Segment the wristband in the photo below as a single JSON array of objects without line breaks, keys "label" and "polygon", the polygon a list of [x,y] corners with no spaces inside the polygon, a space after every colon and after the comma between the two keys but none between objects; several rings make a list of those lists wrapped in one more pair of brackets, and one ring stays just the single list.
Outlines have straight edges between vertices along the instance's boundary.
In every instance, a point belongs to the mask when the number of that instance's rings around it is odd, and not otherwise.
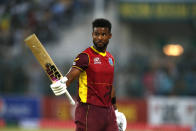
[{"label": "wristband", "polygon": [[113,97],[111,100],[112,105],[113,104],[116,104],[116,97]]}]

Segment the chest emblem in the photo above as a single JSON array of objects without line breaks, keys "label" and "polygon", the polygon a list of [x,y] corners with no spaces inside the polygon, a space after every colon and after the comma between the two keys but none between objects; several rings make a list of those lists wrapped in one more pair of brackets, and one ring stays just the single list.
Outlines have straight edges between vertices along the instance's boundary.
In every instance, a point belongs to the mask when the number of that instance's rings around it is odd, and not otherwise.
[{"label": "chest emblem", "polygon": [[109,63],[112,67],[114,64],[111,57],[110,59],[109,57]]},{"label": "chest emblem", "polygon": [[101,64],[101,61],[99,57],[95,57],[94,60],[94,64]]}]

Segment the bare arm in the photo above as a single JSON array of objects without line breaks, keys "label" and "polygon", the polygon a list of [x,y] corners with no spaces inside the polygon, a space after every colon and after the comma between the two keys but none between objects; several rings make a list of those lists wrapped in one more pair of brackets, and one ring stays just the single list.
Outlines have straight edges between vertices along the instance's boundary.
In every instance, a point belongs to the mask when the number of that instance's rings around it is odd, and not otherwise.
[{"label": "bare arm", "polygon": [[74,68],[72,67],[70,71],[66,74],[66,76],[68,79],[66,83],[67,87],[80,75],[81,72],[82,71],[76,68]]},{"label": "bare arm", "polygon": [[116,102],[115,87],[113,85],[112,88],[112,94],[111,92],[112,103],[115,110],[117,109]]}]

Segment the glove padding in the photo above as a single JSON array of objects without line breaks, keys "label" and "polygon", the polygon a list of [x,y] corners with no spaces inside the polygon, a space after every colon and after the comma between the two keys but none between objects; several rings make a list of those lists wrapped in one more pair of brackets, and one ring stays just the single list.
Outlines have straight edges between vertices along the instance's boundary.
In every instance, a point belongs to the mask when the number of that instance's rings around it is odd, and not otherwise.
[{"label": "glove padding", "polygon": [[63,94],[67,91],[66,87],[67,89],[66,82],[68,80],[67,77],[64,77],[54,83],[50,85],[50,87],[56,96],[58,96]]},{"label": "glove padding", "polygon": [[116,118],[117,123],[119,131],[125,131],[126,129],[127,123],[125,115],[121,112],[118,112],[118,110],[115,110]]}]

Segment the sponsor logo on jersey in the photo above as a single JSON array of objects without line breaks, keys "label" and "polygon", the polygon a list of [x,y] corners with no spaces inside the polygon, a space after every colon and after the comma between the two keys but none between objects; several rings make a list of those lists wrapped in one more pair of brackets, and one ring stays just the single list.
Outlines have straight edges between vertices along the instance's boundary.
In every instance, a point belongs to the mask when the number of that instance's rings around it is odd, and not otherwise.
[{"label": "sponsor logo on jersey", "polygon": [[99,57],[95,57],[94,60],[94,64],[101,64],[100,58]]},{"label": "sponsor logo on jersey", "polygon": [[109,57],[109,63],[112,67],[114,64],[111,57],[110,59]]},{"label": "sponsor logo on jersey", "polygon": [[76,64],[75,60],[73,63],[74,67]]},{"label": "sponsor logo on jersey", "polygon": [[75,66],[77,61],[79,60],[79,57],[78,57],[74,59],[73,66]]}]

